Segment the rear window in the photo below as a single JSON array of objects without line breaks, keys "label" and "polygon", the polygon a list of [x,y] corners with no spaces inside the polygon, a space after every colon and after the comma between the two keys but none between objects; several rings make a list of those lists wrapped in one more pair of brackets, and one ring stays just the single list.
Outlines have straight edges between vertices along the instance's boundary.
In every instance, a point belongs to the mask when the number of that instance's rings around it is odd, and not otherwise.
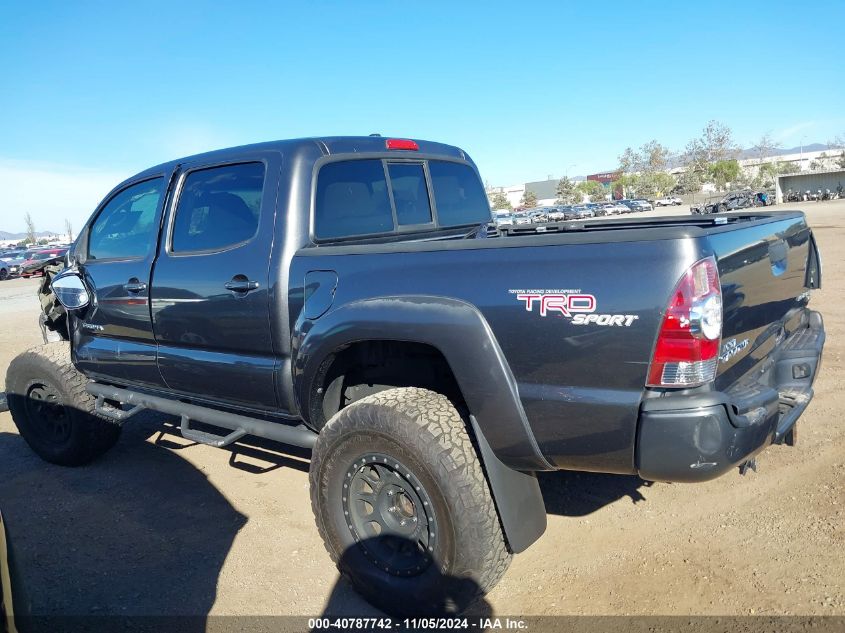
[{"label": "rear window", "polygon": [[388,163],[388,168],[398,224],[401,226],[427,224],[432,223],[432,214],[423,163]]},{"label": "rear window", "polygon": [[463,226],[490,222],[492,218],[486,195],[475,171],[466,164],[436,161],[422,161],[404,161],[372,159],[330,162],[322,167],[318,175],[316,188],[314,228],[317,239],[333,239],[389,233],[400,229]]},{"label": "rear window", "polygon": [[327,164],[320,170],[317,184],[316,199],[315,232],[318,237],[327,239],[387,232],[394,229],[393,218],[382,160],[358,160],[332,163]]},{"label": "rear window", "polygon": [[487,198],[479,178],[473,169],[464,164],[441,161],[431,161],[429,165],[439,224],[444,227],[477,224],[491,221],[491,212]]}]

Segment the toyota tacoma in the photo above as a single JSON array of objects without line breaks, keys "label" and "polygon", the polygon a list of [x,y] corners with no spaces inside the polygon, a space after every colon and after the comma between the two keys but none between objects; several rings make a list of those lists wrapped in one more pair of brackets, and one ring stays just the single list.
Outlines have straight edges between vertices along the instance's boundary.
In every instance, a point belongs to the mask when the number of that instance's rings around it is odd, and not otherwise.
[{"label": "toyota tacoma", "polygon": [[772,443],[794,443],[796,422],[811,400],[825,336],[821,315],[808,307],[812,289],[820,287],[820,257],[804,215],[798,211],[550,223],[497,232],[476,166],[460,148],[432,142],[374,136],[278,141],[206,153],[153,167],[118,185],[95,210],[60,268],[48,269],[40,293],[45,344],[20,354],[7,369],[8,404],[19,432],[39,457],[73,467],[90,462],[116,444],[122,425],[144,408],[177,417],[188,440],[222,447],[252,435],[312,450],[309,490],[317,527],[332,559],[360,592],[389,612],[457,612],[497,584],[513,557],[543,535],[547,517],[535,472],[561,469],[637,475],[647,480],[697,483],[754,464],[756,454]]}]

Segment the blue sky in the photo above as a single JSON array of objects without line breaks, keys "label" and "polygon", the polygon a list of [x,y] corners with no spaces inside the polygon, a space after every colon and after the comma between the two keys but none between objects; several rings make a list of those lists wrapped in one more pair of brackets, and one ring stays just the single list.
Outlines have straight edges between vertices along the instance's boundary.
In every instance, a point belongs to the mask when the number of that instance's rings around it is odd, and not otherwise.
[{"label": "blue sky", "polygon": [[741,144],[750,145],[768,131],[784,146],[824,141],[845,133],[845,76],[840,32],[845,22],[845,2],[821,1],[800,6],[784,2],[589,2],[399,2],[317,1],[291,3],[227,3],[5,2],[0,14],[0,230],[22,230],[24,211],[31,211],[39,228],[60,229],[68,216],[78,227],[113,183],[152,164],[207,149],[272,139],[314,135],[378,133],[443,141],[461,146],[474,157],[486,181],[501,185],[611,169],[624,147],[655,139],[678,150],[712,118],[730,125]]}]

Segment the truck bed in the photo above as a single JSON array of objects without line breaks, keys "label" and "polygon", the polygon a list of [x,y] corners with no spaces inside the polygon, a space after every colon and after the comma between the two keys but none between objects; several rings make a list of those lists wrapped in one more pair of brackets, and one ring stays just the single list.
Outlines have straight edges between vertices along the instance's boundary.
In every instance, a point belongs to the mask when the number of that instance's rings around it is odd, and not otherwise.
[{"label": "truck bed", "polygon": [[[333,303],[342,305],[376,296],[407,296],[411,279],[414,295],[456,297],[480,309],[500,346],[516,381],[522,405],[542,453],[555,467],[619,473],[634,473],[637,424],[650,359],[668,297],[684,271],[696,261],[713,254],[717,259],[724,293],[724,340],[749,341],[720,366],[717,381],[705,389],[725,389],[751,371],[771,347],[771,340],[806,303],[804,283],[811,235],[801,212],[783,211],[703,217],[613,219],[509,229],[493,239],[426,239],[309,247],[299,250],[293,261],[291,279],[302,278],[307,270],[337,270],[340,276]],[[608,316],[607,324],[576,324],[556,311],[541,316],[537,305],[530,312],[518,294],[589,294],[596,299],[595,313]],[[773,244],[778,258],[786,248],[786,272],[775,276],[769,258]]]}]

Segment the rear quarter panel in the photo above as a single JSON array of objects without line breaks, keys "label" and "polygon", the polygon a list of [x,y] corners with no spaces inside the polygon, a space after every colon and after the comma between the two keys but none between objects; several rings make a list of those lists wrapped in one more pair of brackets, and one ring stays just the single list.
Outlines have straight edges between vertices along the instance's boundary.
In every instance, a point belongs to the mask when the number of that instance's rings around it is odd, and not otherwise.
[{"label": "rear quarter panel", "polygon": [[[488,322],[515,376],[524,409],[543,455],[557,467],[606,472],[629,473],[634,471],[634,446],[639,406],[659,320],[669,294],[684,269],[699,257],[691,240],[608,242],[606,237],[597,241],[533,246],[530,237],[431,244],[431,250],[398,252],[369,247],[332,248],[332,255],[320,256],[318,248],[293,259],[290,280],[291,322],[295,321],[302,304],[302,283],[308,271],[335,270],[339,277],[332,310],[351,302],[379,296],[425,295],[455,298],[474,305]],[[536,302],[530,312],[517,296],[525,292],[592,294],[596,300],[595,314],[634,316],[629,326],[575,325],[572,319],[554,311],[542,316]]]}]

